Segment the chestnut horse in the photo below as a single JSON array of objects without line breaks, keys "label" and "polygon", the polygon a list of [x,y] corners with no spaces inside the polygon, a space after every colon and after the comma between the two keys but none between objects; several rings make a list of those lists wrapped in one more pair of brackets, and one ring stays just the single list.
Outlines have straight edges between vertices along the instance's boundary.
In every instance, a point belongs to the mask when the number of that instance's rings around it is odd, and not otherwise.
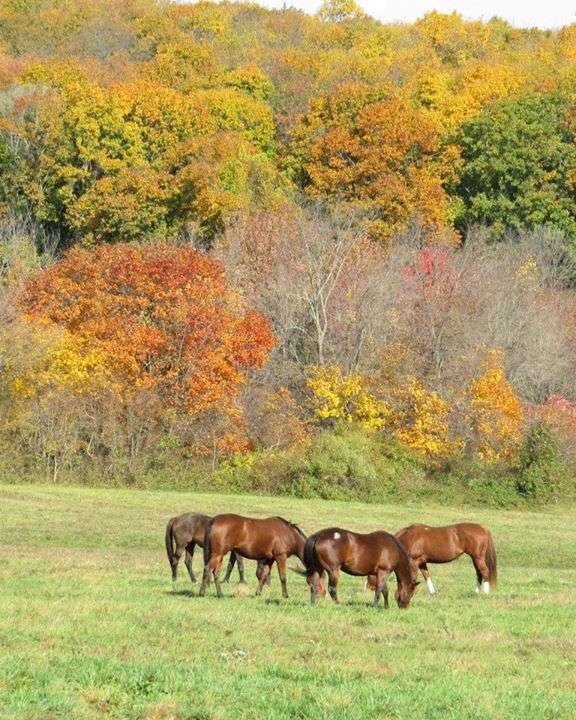
[{"label": "chestnut horse", "polygon": [[214,578],[218,597],[222,596],[219,575],[222,558],[228,552],[235,552],[238,559],[242,557],[258,561],[258,574],[259,584],[256,594],[260,594],[269,577],[272,565],[277,563],[284,598],[288,597],[286,577],[286,559],[295,554],[303,561],[304,549],[306,537],[298,526],[280,517],[261,519],[248,518],[234,514],[222,514],[214,517],[206,526],[204,545],[204,572],[199,594],[203,596],[212,574]]},{"label": "chestnut horse", "polygon": [[[449,563],[465,553],[471,557],[477,576],[476,592],[489,593],[491,586],[496,586],[497,576],[497,565],[495,547],[491,533],[480,525],[472,523],[460,523],[444,527],[433,527],[422,524],[414,524],[397,532],[396,536],[405,547],[413,561],[420,570],[425,579],[429,593],[432,595],[436,592],[426,563]],[[375,577],[370,579],[371,584],[375,581]]]},{"label": "chestnut horse", "polygon": [[[167,524],[165,535],[166,550],[172,573],[172,581],[176,583],[178,563],[184,551],[185,553],[185,563],[192,582],[196,581],[192,565],[195,545],[204,546],[204,537],[207,523],[212,519],[208,515],[197,513],[187,513],[170,519]],[[236,558],[235,553],[231,553],[224,582],[228,581],[236,559],[238,560],[238,571],[241,584],[245,582],[243,561],[241,557]]]},{"label": "chestnut horse", "polygon": [[361,534],[338,528],[330,528],[319,531],[307,539],[304,554],[307,578],[311,593],[311,604],[315,603],[319,592],[322,592],[322,577],[327,571],[329,580],[328,590],[333,600],[338,603],[337,588],[340,571],[357,576],[370,576],[374,578],[375,586],[374,607],[378,606],[381,595],[384,595],[384,606],[388,609],[388,596],[387,577],[393,571],[397,579],[396,602],[400,608],[407,608],[418,583],[415,570],[405,549],[393,535],[383,531]]}]

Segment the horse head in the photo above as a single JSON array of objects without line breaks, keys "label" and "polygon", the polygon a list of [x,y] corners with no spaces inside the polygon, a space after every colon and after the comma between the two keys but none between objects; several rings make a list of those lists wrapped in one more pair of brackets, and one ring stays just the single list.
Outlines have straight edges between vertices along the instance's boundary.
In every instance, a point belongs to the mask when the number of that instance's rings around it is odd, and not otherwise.
[{"label": "horse head", "polygon": [[395,598],[399,608],[406,609],[409,605],[410,601],[420,582],[415,580],[413,575],[408,583],[399,583],[395,593]]}]

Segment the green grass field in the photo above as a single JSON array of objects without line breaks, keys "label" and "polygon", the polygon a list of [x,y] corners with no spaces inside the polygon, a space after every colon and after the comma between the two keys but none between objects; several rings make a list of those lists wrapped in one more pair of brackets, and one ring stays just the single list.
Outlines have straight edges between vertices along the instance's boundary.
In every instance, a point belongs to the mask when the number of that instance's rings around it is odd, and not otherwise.
[{"label": "green grass field", "polygon": [[[536,720],[576,718],[576,536],[574,508],[521,512],[390,505],[383,506],[286,499],[61,487],[0,485],[0,717],[18,720],[65,718],[134,718],[186,720],[253,718],[399,719],[530,718]],[[235,583],[226,587],[226,598],[196,598],[182,562],[177,592],[173,594],[163,541],[165,522],[171,516],[188,510],[233,511],[258,516],[278,513],[299,523],[307,533],[333,523],[361,531],[379,528],[394,530],[416,520],[437,524],[476,519],[492,528],[498,550],[500,585],[494,594],[479,597],[474,593],[475,575],[468,558],[431,569],[440,594],[431,600],[421,585],[408,611],[371,609],[360,579],[344,576],[340,607],[325,601],[311,609],[305,580],[294,573],[288,577],[290,600],[282,601],[277,574],[261,599],[240,594]],[[251,595],[255,588],[253,563],[248,563]],[[194,563],[200,569],[200,553]]]}]

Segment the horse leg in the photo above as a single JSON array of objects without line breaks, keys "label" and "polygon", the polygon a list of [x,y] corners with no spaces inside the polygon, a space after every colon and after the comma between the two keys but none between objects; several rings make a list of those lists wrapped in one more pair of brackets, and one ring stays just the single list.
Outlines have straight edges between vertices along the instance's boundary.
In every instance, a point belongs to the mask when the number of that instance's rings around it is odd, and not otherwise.
[{"label": "horse leg", "polygon": [[476,592],[479,593],[482,591],[487,595],[490,591],[490,584],[489,580],[490,574],[488,567],[483,556],[473,556],[472,559],[477,577],[477,583]]},{"label": "horse leg", "polygon": [[215,562],[211,561],[212,567],[212,572],[216,588],[217,597],[223,597],[220,579],[220,570],[223,557],[221,556],[217,557]]},{"label": "horse leg", "polygon": [[175,584],[177,580],[177,574],[178,564],[184,549],[182,546],[176,546],[173,556],[170,562],[171,566],[173,586],[173,591],[175,588]]},{"label": "horse leg", "polygon": [[276,559],[282,590],[282,594],[284,598],[288,598],[287,584],[286,573],[286,555],[278,555]]},{"label": "horse leg", "polygon": [[426,582],[427,588],[431,597],[437,592],[431,578],[431,576],[426,563],[424,562],[419,565],[419,568]]},{"label": "horse leg", "polygon": [[309,581],[310,589],[310,597],[311,605],[316,605],[317,597],[320,592],[320,581],[323,574],[318,572],[319,571],[314,571],[310,577],[310,583]]},{"label": "horse leg", "polygon": [[235,553],[239,577],[239,583],[245,584],[244,561],[240,554]]},{"label": "horse leg", "polygon": [[338,603],[337,590],[338,580],[340,571],[337,569],[332,571],[328,571],[328,590],[331,597],[335,603]]},{"label": "horse leg", "polygon": [[207,586],[210,584],[210,575],[211,571],[207,562],[204,567],[201,585],[199,591],[199,596],[203,597],[205,594]]},{"label": "horse leg", "polygon": [[234,551],[231,551],[226,572],[223,581],[224,583],[228,583],[236,561],[238,557]]},{"label": "horse leg", "polygon": [[196,582],[196,578],[193,571],[193,559],[195,544],[193,541],[187,545],[185,555],[185,564],[189,573],[190,578],[192,583]]},{"label": "horse leg", "polygon": [[222,556],[212,555],[204,567],[202,582],[199,591],[199,596],[204,596],[207,587],[210,583],[211,576],[213,576],[216,584],[217,595],[221,598],[222,594],[218,572],[222,561]]},{"label": "horse leg", "polygon": [[387,583],[387,579],[388,573],[380,569],[374,577],[376,581],[374,586],[375,592],[373,606],[378,607],[381,595],[384,595],[384,606],[387,610],[389,606],[389,593]]},{"label": "horse leg", "polygon": [[[266,561],[260,560],[257,561],[256,577],[259,581],[260,580],[262,573],[262,569]],[[269,573],[266,577],[266,584],[271,587],[271,573]]]},{"label": "horse leg", "polygon": [[388,573],[384,573],[384,575],[382,583],[382,591],[384,599],[384,607],[385,609],[389,609],[389,592],[387,582]]},{"label": "horse leg", "polygon": [[270,573],[272,565],[274,561],[272,560],[265,560],[267,561],[262,561],[259,580],[259,585],[256,591],[256,596],[260,596],[264,585]]},{"label": "horse leg", "polygon": [[375,590],[377,586],[378,582],[377,578],[377,574],[369,574],[366,578],[365,583],[364,590]]}]

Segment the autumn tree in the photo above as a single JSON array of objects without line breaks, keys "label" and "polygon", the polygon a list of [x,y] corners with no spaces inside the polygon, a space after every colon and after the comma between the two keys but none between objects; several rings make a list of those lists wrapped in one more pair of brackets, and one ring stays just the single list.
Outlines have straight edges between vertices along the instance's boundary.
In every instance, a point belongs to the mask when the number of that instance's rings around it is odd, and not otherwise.
[{"label": "autumn tree", "polygon": [[353,19],[364,16],[361,8],[355,0],[324,0],[318,12],[318,16],[323,20],[331,22],[341,22],[348,19]]},{"label": "autumn tree", "polygon": [[262,315],[244,307],[227,283],[222,266],[217,262],[189,248],[169,245],[129,245],[101,246],[93,251],[73,249],[59,262],[43,271],[28,285],[20,300],[25,317],[64,328],[74,340],[80,354],[89,357],[94,353],[103,358],[112,388],[119,398],[119,408],[124,417],[141,395],[157,398],[162,414],[158,421],[165,424],[173,416],[195,416],[216,410],[227,416],[234,412],[235,400],[243,383],[245,371],[262,365],[274,343],[268,323]]},{"label": "autumn tree", "polygon": [[377,331],[382,319],[374,310],[385,273],[384,253],[381,247],[370,240],[358,219],[353,214],[343,216],[318,206],[299,212],[287,207],[281,214],[259,213],[240,217],[217,242],[215,249],[236,284],[242,288],[251,301],[270,318],[279,341],[272,360],[282,382],[302,376],[301,368],[310,365],[337,364],[347,372],[359,370],[366,348],[373,348]]},{"label": "autumn tree", "polygon": [[449,404],[435,392],[425,388],[415,377],[408,377],[404,383],[391,389],[392,402],[390,426],[398,440],[422,455],[433,463],[453,455],[458,450],[459,440],[451,437],[448,419],[451,409]]},{"label": "autumn tree", "polygon": [[473,447],[478,456],[488,463],[499,461],[511,462],[515,459],[519,448],[524,420],[524,412],[520,401],[506,377],[504,372],[502,352],[495,350],[488,354],[484,373],[472,381],[469,389],[471,422],[475,432]]},{"label": "autumn tree", "polygon": [[385,428],[390,411],[384,401],[375,397],[370,391],[368,380],[359,373],[342,374],[341,370],[335,366],[318,366],[310,369],[307,385],[311,392],[315,416],[321,421],[352,423],[357,424],[365,430],[376,430]]},{"label": "autumn tree", "polygon": [[13,103],[4,125],[4,142],[0,141],[0,174],[4,180],[0,198],[30,213],[47,227],[59,227],[65,243],[113,242],[183,235],[192,223],[202,238],[211,240],[229,211],[250,205],[269,207],[290,199],[290,186],[275,164],[275,128],[271,110],[257,95],[266,92],[266,78],[249,69],[222,80],[230,86],[198,90],[190,95],[146,80],[103,88],[90,80],[78,63],[64,62],[31,66],[25,74],[21,101]]},{"label": "autumn tree", "polygon": [[426,115],[414,108],[397,92],[370,88],[355,84],[340,86],[334,94],[314,100],[309,112],[295,131],[295,152],[300,164],[301,182],[307,193],[316,198],[347,203],[361,209],[369,216],[371,233],[375,237],[387,239],[395,230],[401,229],[411,217],[421,216],[426,224],[436,228],[449,220],[449,204],[442,186],[443,178],[450,177],[451,165],[443,157],[440,145],[439,127]]}]

